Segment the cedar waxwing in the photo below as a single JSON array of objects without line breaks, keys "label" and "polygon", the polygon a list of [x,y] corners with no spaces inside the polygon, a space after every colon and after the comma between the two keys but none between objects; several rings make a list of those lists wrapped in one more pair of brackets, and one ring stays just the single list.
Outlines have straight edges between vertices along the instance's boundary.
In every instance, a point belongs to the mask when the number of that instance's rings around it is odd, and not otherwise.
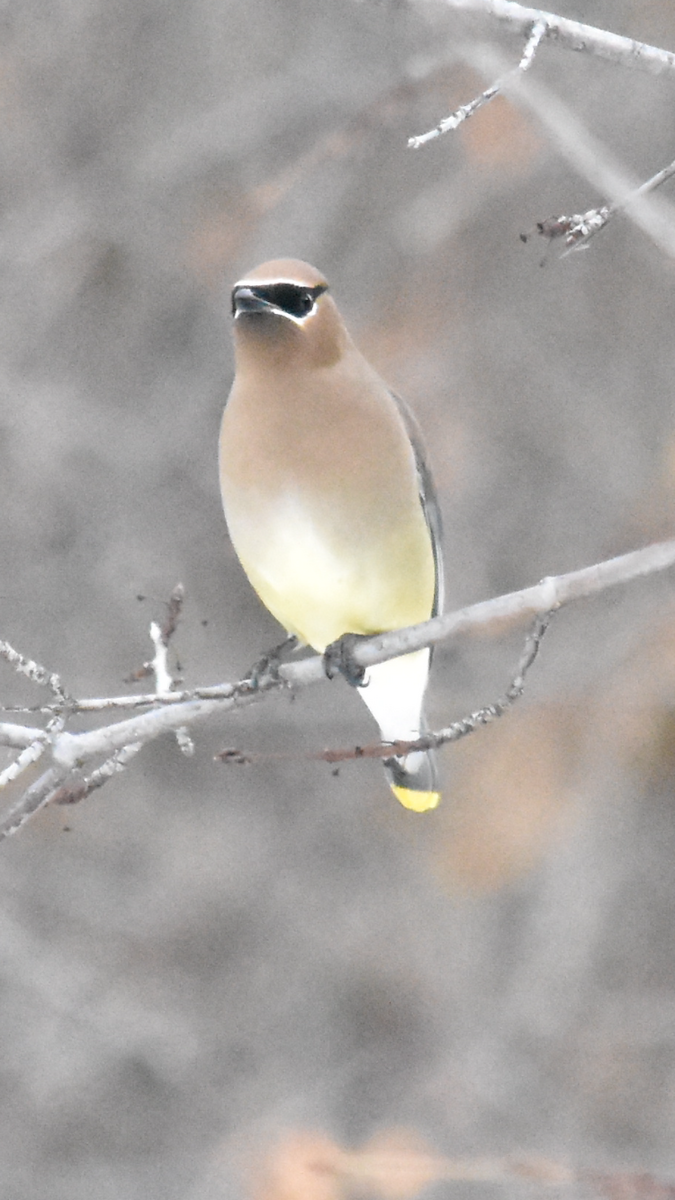
[{"label": "cedar waxwing", "polygon": [[[353,344],[321,273],[306,263],[291,259],[264,263],[235,285],[232,294],[236,375],[223,417],[220,441],[220,475],[223,503],[231,540],[247,576],[263,603],[291,635],[322,653],[345,634],[370,635],[421,622],[440,612],[442,601],[439,512],[416,421],[402,402],[393,395]],[[360,695],[377,721],[383,741],[414,740],[424,731],[423,703],[431,655],[426,649],[373,666],[360,679]],[[440,798],[433,755],[419,750],[384,763],[393,792],[405,807],[422,812],[436,807]]]}]

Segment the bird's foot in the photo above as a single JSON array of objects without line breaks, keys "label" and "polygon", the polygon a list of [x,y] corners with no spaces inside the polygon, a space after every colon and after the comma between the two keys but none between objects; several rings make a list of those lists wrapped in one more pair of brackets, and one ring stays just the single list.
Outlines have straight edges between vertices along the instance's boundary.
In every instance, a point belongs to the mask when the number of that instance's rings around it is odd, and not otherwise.
[{"label": "bird's foot", "polygon": [[346,633],[327,646],[323,656],[324,671],[328,678],[333,679],[338,673],[353,687],[365,686],[364,682],[366,669],[355,661],[353,652],[356,645],[361,641],[366,639],[368,635]]},{"label": "bird's foot", "polygon": [[247,673],[246,678],[251,685],[253,689],[259,689],[269,682],[278,682],[280,678],[279,670],[284,656],[297,647],[299,641],[295,635],[288,635],[281,643],[267,651],[254,663]]}]

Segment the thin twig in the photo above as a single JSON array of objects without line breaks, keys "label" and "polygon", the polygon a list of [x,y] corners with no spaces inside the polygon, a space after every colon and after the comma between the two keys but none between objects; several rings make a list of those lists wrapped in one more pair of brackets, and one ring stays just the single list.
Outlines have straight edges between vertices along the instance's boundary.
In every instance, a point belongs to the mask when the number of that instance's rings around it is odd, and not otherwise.
[{"label": "thin twig", "polygon": [[[155,647],[155,655],[152,666],[155,677],[157,693],[164,698],[173,690],[174,682],[168,667],[168,649],[170,640],[177,627],[184,600],[184,586],[179,583],[174,588],[167,606],[167,612],[164,621],[160,627],[155,621],[151,622],[150,635]],[[196,748],[186,726],[180,726],[175,731],[175,737],[180,750],[187,757],[193,756]],[[115,764],[114,770],[121,770],[124,764],[119,765],[117,755],[108,761]]]},{"label": "thin twig", "polygon": [[[165,695],[155,692],[141,694],[74,700],[68,710],[71,714],[94,713],[103,713],[111,711],[135,710],[141,708],[155,707],[159,705],[169,706],[194,700],[208,700],[229,699],[237,689],[244,689],[245,684],[250,689],[250,683],[243,681],[239,684],[227,683],[205,687],[200,687],[175,691]],[[0,711],[28,714],[50,714],[61,710],[58,705],[38,705],[34,706],[2,705]],[[24,727],[11,725],[10,729],[21,729]]]},{"label": "thin twig", "polygon": [[[537,656],[541,643],[554,613],[548,612],[535,618],[534,624],[527,636],[524,649],[515,674],[502,698],[439,731],[428,731],[415,740],[400,740],[361,745],[349,748],[328,749],[303,755],[307,760],[322,761],[332,764],[364,758],[384,759],[394,756],[401,757],[413,752],[439,748],[443,745],[460,739],[504,715],[523,694],[526,675]],[[232,765],[249,765],[257,761],[267,761],[289,756],[270,754],[254,754],[234,748],[228,748],[214,755],[216,760]]]},{"label": "thin twig", "polygon": [[48,687],[62,705],[66,706],[70,700],[64,689],[60,678],[57,674],[49,672],[40,664],[24,656],[17,651],[5,640],[0,640],[0,657],[4,658],[18,673],[22,674],[38,685]]},{"label": "thin twig", "polygon": [[[581,214],[564,215],[548,218],[536,224],[536,232],[550,241],[559,238],[564,238],[565,249],[563,255],[585,248],[590,238],[606,227],[612,217],[628,208],[633,202],[655,190],[675,174],[675,160],[631,192],[620,201],[588,210]],[[521,234],[521,240],[527,242],[528,234]]]},{"label": "thin twig", "polygon": [[619,211],[623,211],[670,257],[675,258],[675,210],[663,199],[655,200],[650,194],[675,172],[675,164],[664,169],[642,184],[630,176],[603,145],[589,133],[574,112],[545,86],[523,78],[543,37],[565,36],[577,50],[604,47],[606,57],[627,56],[632,60],[654,61],[653,56],[666,55],[669,66],[675,66],[675,55],[599,30],[565,21],[549,13],[500,0],[446,0],[450,5],[477,9],[515,22],[519,27],[529,25],[531,32],[519,64],[515,69],[491,47],[465,46],[458,51],[470,65],[492,81],[484,91],[426,133],[409,139],[408,146],[417,148],[458,126],[501,92],[517,102],[526,105],[554,140],[558,149],[572,166],[607,197],[608,203],[580,214],[550,218],[538,224],[537,231],[550,239],[564,236],[568,249],[583,245]]},{"label": "thin twig", "polygon": [[[38,685],[49,688],[57,700],[59,711],[52,715],[46,730],[34,731],[34,735],[28,744],[24,745],[20,753],[0,774],[0,790],[4,789],[41,758],[47,748],[50,739],[62,732],[66,721],[63,712],[68,706],[70,701],[57,674],[49,672],[40,664],[16,651],[8,642],[3,640],[0,644],[0,657],[4,658],[16,671]],[[1,744],[14,744],[8,739]]]},{"label": "thin twig", "polygon": [[98,768],[82,780],[61,786],[48,799],[49,803],[64,805],[77,803],[88,796],[96,789],[102,786],[115,774],[123,771],[134,756],[142,749],[143,743],[139,742],[131,743],[117,751]]},{"label": "thin twig", "polygon": [[[155,652],[152,660],[143,664],[141,668],[128,677],[127,682],[134,682],[150,675],[155,675],[155,696],[164,704],[169,697],[173,698],[174,681],[168,665],[168,652],[170,640],[177,628],[185,597],[185,591],[182,583],[176,584],[166,605],[165,618],[161,624],[153,620],[150,624],[150,636]],[[194,743],[186,727],[182,726],[174,731],[175,738],[182,753],[189,757],[193,755],[195,750]],[[115,770],[121,770],[123,765],[115,765]]]},{"label": "thin twig", "polygon": [[173,680],[168,668],[168,642],[164,637],[160,625],[154,621],[150,622],[150,637],[155,648],[155,653],[151,666],[155,679],[156,693],[162,697],[171,692],[173,685]]},{"label": "thin twig", "polygon": [[165,618],[161,627],[161,632],[164,643],[168,646],[171,638],[176,630],[181,615],[185,597],[185,590],[183,584],[179,582],[174,587],[166,606]]},{"label": "thin twig", "polygon": [[44,731],[40,731],[34,739],[0,775],[0,790],[15,781],[23,773],[43,756],[49,745],[64,730],[68,714],[64,712],[58,712],[51,716]]},{"label": "thin twig", "polygon": [[[500,93],[506,80],[500,79],[482,92],[478,97],[466,104],[459,107],[454,113],[440,121],[437,126],[421,135],[408,138],[408,147],[416,149],[447,132],[452,131]],[[540,19],[534,24],[518,65],[513,69],[513,73],[523,73],[530,67],[537,49],[546,31],[546,23]]]},{"label": "thin twig", "polygon": [[61,767],[51,766],[27,790],[8,811],[0,823],[0,840],[5,838],[17,832],[28,820],[49,803],[53,795],[61,785],[69,773],[68,769]]},{"label": "thin twig", "polygon": [[[174,588],[166,605],[165,617],[161,624],[153,620],[150,626],[150,635],[155,647],[154,659],[145,663],[126,678],[125,682],[132,683],[137,682],[154,674],[158,692],[171,691],[172,683],[167,664],[167,651],[171,637],[176,630],[183,606],[185,594],[183,585],[179,582]],[[165,687],[158,682],[158,671],[163,683]]]}]

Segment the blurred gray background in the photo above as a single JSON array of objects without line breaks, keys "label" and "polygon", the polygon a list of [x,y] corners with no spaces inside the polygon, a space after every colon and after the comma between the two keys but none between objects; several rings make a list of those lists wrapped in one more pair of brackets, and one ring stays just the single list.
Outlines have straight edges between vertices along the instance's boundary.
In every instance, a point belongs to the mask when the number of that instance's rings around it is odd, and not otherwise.
[{"label": "blurred gray background", "polygon": [[[232,373],[227,296],[232,282],[260,260],[287,254],[310,259],[326,273],[355,339],[379,370],[414,405],[427,436],[445,514],[449,607],[479,600],[671,535],[675,519],[674,267],[627,219],[619,218],[583,252],[566,258],[518,235],[549,215],[583,210],[605,199],[566,165],[535,119],[499,99],[457,132],[413,153],[405,144],[484,86],[456,54],[462,42],[488,41],[517,63],[523,40],[499,24],[459,17],[436,3],[319,0],[29,0],[0,9],[1,636],[58,672],[75,695],[114,695],[149,653],[148,626],[179,579],[188,596],[174,647],[187,686],[238,678],[280,632],[249,589],[226,538],[216,476],[216,433]],[[398,808],[376,763],[347,764],[337,774],[302,754],[374,736],[365,706],[341,682],[196,728],[197,756],[186,760],[169,737],[148,748],[124,774],[77,808],[48,810],[0,850],[0,1191],[5,1200],[298,1200],[320,1195],[293,1183],[291,1130],[357,1148],[383,1130],[411,1129],[440,1155],[535,1153],[600,1170],[642,1169],[675,1176],[675,625],[671,575],[649,579],[563,611],[553,626],[518,710],[443,755],[444,807],[424,817]],[[674,159],[675,77],[656,77],[545,44],[532,69],[640,179]],[[523,630],[450,645],[437,654],[429,707],[433,725],[442,725],[501,694],[520,653]],[[556,11],[675,50],[675,12],[669,0],[564,0]],[[37,703],[36,689],[0,666],[4,702]],[[276,1145],[291,1147],[277,1182],[250,1182]],[[219,765],[212,755],[233,744],[259,757],[247,768]],[[436,1181],[427,1194],[443,1198],[461,1190]],[[472,1197],[509,1192],[473,1185]]]}]

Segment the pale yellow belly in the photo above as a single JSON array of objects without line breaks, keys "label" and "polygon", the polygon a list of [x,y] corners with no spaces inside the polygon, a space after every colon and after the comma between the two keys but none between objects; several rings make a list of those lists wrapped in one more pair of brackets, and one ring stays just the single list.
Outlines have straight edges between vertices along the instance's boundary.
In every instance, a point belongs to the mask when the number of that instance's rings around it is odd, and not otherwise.
[{"label": "pale yellow belly", "polygon": [[378,530],[341,528],[339,514],[325,514],[319,522],[309,514],[298,497],[289,493],[271,505],[247,496],[244,504],[237,496],[225,496],[226,514],[231,539],[246,573],[263,603],[282,625],[302,641],[320,651],[347,631],[366,634],[401,627],[430,617],[434,592],[434,565],[429,532],[421,508],[394,528]]}]

